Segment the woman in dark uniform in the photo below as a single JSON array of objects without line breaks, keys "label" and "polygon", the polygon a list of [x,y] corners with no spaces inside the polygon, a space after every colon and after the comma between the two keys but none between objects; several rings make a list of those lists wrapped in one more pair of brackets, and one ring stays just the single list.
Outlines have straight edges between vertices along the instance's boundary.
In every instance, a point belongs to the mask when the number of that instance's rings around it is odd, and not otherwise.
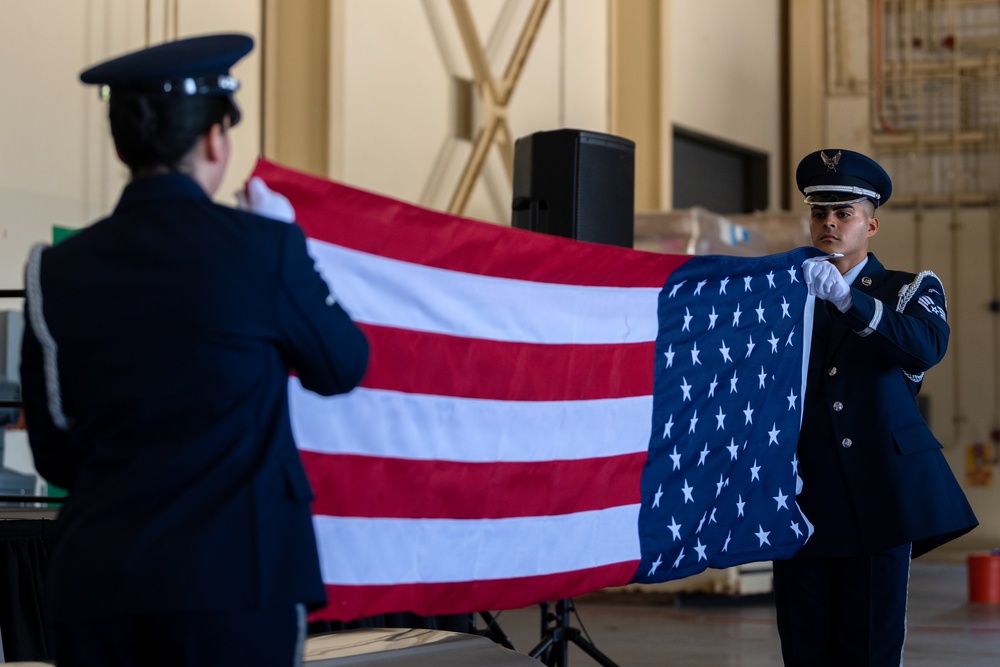
[{"label": "woman in dark uniform", "polygon": [[253,41],[244,35],[215,35],[182,40],[135,52],[90,68],[80,78],[109,92],[109,118],[116,149],[132,176],[112,214],[54,247],[34,247],[26,271],[26,325],[21,369],[27,426],[37,469],[45,479],[68,490],[68,499],[60,513],[48,568],[48,611],[58,665],[293,665],[300,659],[305,610],[325,603],[310,510],[311,491],[293,441],[286,398],[290,371],[305,388],[326,395],[348,392],[360,382],[367,364],[368,343],[315,270],[289,202],[255,180],[239,210],[212,203],[229,161],[231,129],[240,119],[229,68],[252,49]]}]

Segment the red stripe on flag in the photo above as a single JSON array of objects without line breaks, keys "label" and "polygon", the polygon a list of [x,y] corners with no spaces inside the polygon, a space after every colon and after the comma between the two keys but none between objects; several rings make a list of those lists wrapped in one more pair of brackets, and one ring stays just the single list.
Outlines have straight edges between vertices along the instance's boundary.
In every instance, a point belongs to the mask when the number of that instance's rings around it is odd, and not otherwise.
[{"label": "red stripe on flag", "polygon": [[369,340],[371,349],[370,362],[362,386],[408,393],[481,399],[521,401],[558,401],[618,398],[652,395],[655,351],[655,342],[624,344],[539,344],[485,340],[372,325],[360,324]]},{"label": "red stripe on flag", "polygon": [[[632,579],[640,562],[635,560],[580,571],[527,577],[466,582],[349,586],[328,584],[326,588],[329,605],[310,615],[310,620],[334,620],[347,621],[377,614],[410,611],[420,615],[433,615],[441,613],[440,609],[475,611],[518,609],[545,600],[555,600],[574,597],[612,586],[620,586]],[[552,540],[559,540],[559,535],[551,535]]]},{"label": "red stripe on flag", "polygon": [[688,260],[688,256],[648,253],[618,247],[588,243],[476,221],[435,211],[329,181],[273,164],[261,159],[253,172],[273,189],[289,197],[295,204],[297,222],[310,238],[394,259],[473,274],[561,284],[619,287],[662,287],[671,272]]},{"label": "red stripe on flag", "polygon": [[[301,450],[300,454],[316,496],[313,505],[313,514],[331,516],[403,518],[440,518],[466,520],[560,515],[640,503],[641,472],[647,457],[647,452],[589,459],[534,462],[501,462],[473,463],[437,460],[416,460],[339,454],[335,455]],[[511,492],[517,489],[534,489],[530,492]]]}]

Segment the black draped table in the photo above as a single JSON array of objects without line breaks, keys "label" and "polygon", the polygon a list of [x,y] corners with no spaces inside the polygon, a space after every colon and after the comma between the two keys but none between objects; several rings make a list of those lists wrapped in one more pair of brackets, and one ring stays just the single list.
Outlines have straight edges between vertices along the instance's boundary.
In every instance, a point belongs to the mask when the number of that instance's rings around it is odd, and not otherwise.
[{"label": "black draped table", "polygon": [[57,510],[28,508],[0,507],[0,643],[0,656],[7,661],[37,661],[51,659],[52,650],[43,620],[43,583],[48,561],[48,538]]},{"label": "black draped table", "polygon": [[[57,509],[0,507],[0,661],[43,661],[52,659],[53,652],[43,615],[43,584],[48,562],[48,541]],[[354,628],[424,628],[486,635],[497,641],[489,627],[484,631],[476,631],[473,613],[438,616],[419,616],[410,612],[362,618],[348,622],[312,622],[308,629],[310,635]]]}]

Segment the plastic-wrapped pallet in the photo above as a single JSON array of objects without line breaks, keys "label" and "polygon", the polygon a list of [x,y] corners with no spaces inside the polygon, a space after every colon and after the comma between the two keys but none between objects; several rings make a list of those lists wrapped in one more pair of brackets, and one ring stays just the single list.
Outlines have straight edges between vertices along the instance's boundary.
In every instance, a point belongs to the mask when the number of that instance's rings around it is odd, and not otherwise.
[{"label": "plastic-wrapped pallet", "polygon": [[723,216],[698,207],[683,210],[636,213],[635,218],[635,249],[670,254],[704,255],[717,254],[747,256],[759,256],[779,253],[805,245],[811,245],[808,223],[808,218],[801,214],[785,213],[760,213]]}]

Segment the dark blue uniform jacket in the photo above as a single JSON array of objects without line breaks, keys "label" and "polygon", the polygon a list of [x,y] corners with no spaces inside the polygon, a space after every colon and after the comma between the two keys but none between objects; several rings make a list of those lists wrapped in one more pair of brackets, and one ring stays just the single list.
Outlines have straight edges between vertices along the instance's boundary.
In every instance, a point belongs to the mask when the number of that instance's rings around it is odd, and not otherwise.
[{"label": "dark blue uniform jacket", "polygon": [[946,318],[946,297],[940,281],[931,273],[914,274],[886,270],[871,253],[865,266],[852,285],[853,306],[843,314],[823,301],[817,301],[805,411],[799,442],[800,475],[804,485],[797,502],[817,529],[798,556],[844,556],[867,555],[912,542],[915,557],[974,528],[978,523],[942,452],[942,448],[919,411],[916,399],[924,373],[945,355],[950,330]]},{"label": "dark blue uniform jacket", "polygon": [[347,392],[360,382],[367,363],[367,340],[333,298],[309,256],[299,227],[215,204],[195,182],[179,173],[143,178],[127,185],[113,214],[42,254],[34,291],[29,261],[27,311],[21,374],[28,430],[37,469],[50,482],[68,489],[70,497],[59,515],[48,580],[52,621],[145,613],[282,607],[301,601],[315,607],[325,600],[310,513],[311,490],[293,441],[287,399],[288,373],[293,370],[306,388],[325,395]]}]

